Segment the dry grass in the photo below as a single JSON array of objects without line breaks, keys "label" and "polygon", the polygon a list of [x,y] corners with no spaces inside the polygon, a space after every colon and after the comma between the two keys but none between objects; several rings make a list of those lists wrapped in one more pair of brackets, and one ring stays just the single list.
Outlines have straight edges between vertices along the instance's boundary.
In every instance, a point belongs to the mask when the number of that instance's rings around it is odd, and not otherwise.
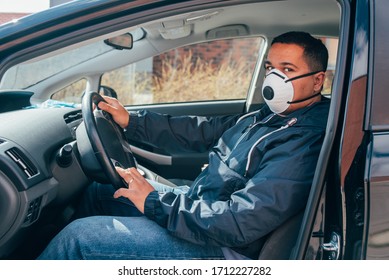
[{"label": "dry grass", "polygon": [[166,59],[162,61],[162,65],[158,75],[154,75],[144,72],[136,72],[128,75],[129,71],[117,70],[103,76],[102,84],[107,85],[113,85],[118,95],[118,99],[124,104],[140,104],[163,103],[193,101],[245,98],[251,77],[251,70],[248,62],[242,60],[239,64],[221,63],[219,67],[213,66],[211,62],[207,62],[200,59],[193,59],[192,54],[190,53],[178,59]]},{"label": "dry grass", "polygon": [[154,76],[152,91],[155,103],[169,102],[178,102],[204,100],[215,100],[226,99],[245,98],[251,77],[250,70],[246,63],[242,62],[238,64],[225,63],[221,63],[219,67],[212,66],[212,62],[207,62],[200,59],[195,60],[195,63],[192,63],[193,59],[190,53],[186,56],[182,57],[179,61],[174,63],[179,67],[174,67],[172,61],[166,60],[162,62],[162,71],[160,77]]},{"label": "dry grass", "polygon": [[[105,74],[102,79],[102,84],[113,87],[118,94],[118,98],[122,103],[127,105],[194,101],[209,100],[220,100],[244,98],[246,97],[252,73],[252,66],[248,60],[243,57],[238,63],[224,62],[220,63],[216,68],[211,61],[206,61],[199,59],[194,59],[191,53],[176,59],[166,59],[162,61],[162,65],[158,75],[154,75],[144,72],[132,72],[127,69],[121,69]],[[71,102],[77,102],[81,95],[83,88],[85,88],[85,79],[83,82],[75,83],[73,87],[69,87],[56,94],[56,100],[61,100]],[[330,87],[328,80],[325,86],[325,91],[329,91]]]}]

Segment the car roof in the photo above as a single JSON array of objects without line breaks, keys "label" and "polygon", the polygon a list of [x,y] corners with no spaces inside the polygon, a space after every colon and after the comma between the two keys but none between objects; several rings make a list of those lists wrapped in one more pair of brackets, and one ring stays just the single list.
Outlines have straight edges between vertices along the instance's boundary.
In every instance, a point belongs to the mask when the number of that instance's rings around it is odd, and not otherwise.
[{"label": "car roof", "polygon": [[[319,35],[321,33],[327,36],[331,35],[336,36],[338,32],[339,18],[339,8],[336,0],[280,0],[234,1],[227,0],[223,1],[186,1],[185,5],[189,7],[189,3],[197,4],[193,9],[199,9],[211,7],[219,2],[223,2],[218,11],[218,16],[201,17],[197,20],[192,21],[197,23],[193,33],[203,32],[212,27],[220,26],[237,23],[246,25],[250,27],[250,32],[258,33],[258,29],[267,34],[274,35],[284,32],[291,29],[299,29]],[[36,13],[27,16],[15,21],[9,22],[0,26],[1,42],[11,41],[16,37],[24,35],[32,30],[47,28],[58,23],[73,20],[81,14],[87,15],[93,11],[103,10],[111,7],[123,5],[122,1],[97,0],[93,1],[78,0],[67,3]],[[173,4],[169,1],[131,1],[131,5],[127,8],[136,6],[150,9],[151,4],[145,5],[145,2],[159,3],[160,10],[168,10]],[[202,12],[198,12],[197,16],[201,16]],[[177,19],[181,18],[178,14]]]}]

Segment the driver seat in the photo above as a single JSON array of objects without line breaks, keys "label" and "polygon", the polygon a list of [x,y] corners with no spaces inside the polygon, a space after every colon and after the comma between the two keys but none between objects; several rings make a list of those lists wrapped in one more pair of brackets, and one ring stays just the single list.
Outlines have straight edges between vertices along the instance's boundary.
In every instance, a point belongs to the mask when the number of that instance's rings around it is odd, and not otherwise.
[{"label": "driver seat", "polygon": [[303,217],[304,211],[302,211],[289,219],[276,229],[269,234],[264,244],[261,249],[258,259],[261,260],[286,260],[290,259],[290,255],[295,247],[297,239],[300,229]]},{"label": "driver seat", "polygon": [[[276,229],[269,233],[260,251],[258,259],[261,260],[288,260],[295,246],[302,222],[303,216],[305,211],[303,210],[297,214],[289,219]],[[147,169],[140,165],[137,166],[144,172],[147,178],[152,178],[156,181],[173,187],[178,185],[182,185],[182,182],[175,181],[173,178],[168,180]]]}]

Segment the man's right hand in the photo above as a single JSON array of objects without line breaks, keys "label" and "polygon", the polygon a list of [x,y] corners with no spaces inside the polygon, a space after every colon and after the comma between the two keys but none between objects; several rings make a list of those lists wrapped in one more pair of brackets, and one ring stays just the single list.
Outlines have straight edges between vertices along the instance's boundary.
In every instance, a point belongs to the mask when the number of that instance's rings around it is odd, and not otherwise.
[{"label": "man's right hand", "polygon": [[103,102],[98,102],[98,107],[102,110],[107,112],[111,114],[114,120],[119,126],[123,128],[123,129],[127,127],[129,123],[129,114],[127,110],[124,107],[117,99],[110,97],[106,96],[102,96],[107,103]]}]

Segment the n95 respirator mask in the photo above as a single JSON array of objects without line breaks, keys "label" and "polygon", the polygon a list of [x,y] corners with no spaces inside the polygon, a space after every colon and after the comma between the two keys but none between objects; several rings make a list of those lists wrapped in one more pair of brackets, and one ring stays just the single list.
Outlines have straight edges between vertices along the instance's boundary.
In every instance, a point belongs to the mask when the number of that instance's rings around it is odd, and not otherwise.
[{"label": "n95 respirator mask", "polygon": [[315,74],[322,71],[312,72],[291,78],[288,78],[284,73],[277,69],[273,69],[268,73],[266,74],[264,82],[262,88],[262,95],[265,101],[269,107],[273,112],[278,114],[284,112],[289,108],[290,104],[302,102],[309,99],[314,97],[320,94],[320,92],[318,93],[303,99],[293,101],[295,93],[292,81]]}]

